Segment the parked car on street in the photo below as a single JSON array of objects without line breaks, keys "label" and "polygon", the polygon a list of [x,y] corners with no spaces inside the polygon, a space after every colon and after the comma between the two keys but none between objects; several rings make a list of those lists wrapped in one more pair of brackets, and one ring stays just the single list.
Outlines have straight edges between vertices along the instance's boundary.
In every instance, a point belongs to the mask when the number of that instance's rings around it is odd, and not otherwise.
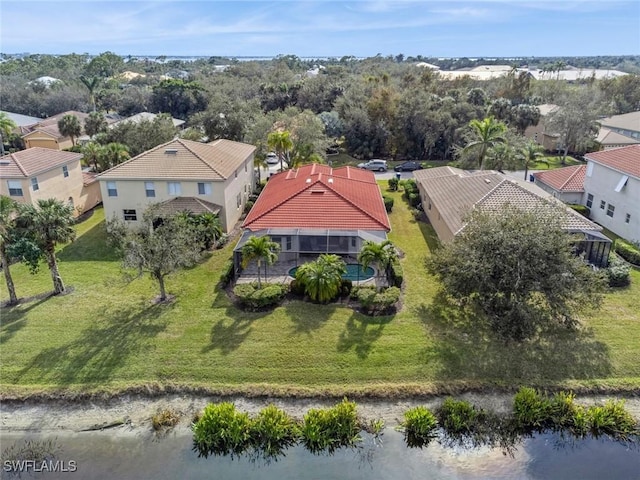
[{"label": "parked car on street", "polygon": [[358,167],[361,168],[373,171],[383,172],[387,171],[387,164],[385,160],[374,159],[369,161],[358,164]]},{"label": "parked car on street", "polygon": [[266,163],[270,165],[278,164],[279,163],[279,159],[276,153],[271,152],[267,154],[266,159]]},{"label": "parked car on street", "polygon": [[398,172],[409,171],[413,171],[417,170],[422,169],[422,165],[418,162],[412,161],[408,161],[394,167],[394,171]]}]

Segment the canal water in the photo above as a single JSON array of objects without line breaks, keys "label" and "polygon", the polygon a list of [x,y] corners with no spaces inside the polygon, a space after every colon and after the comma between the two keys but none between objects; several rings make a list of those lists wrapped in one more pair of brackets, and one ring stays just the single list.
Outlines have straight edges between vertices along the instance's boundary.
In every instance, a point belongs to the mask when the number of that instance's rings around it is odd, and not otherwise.
[{"label": "canal water", "polygon": [[[231,480],[358,479],[436,479],[475,480],[479,479],[640,480],[640,450],[637,444],[630,445],[599,439],[588,439],[570,443],[553,434],[540,435],[524,440],[510,456],[497,449],[482,448],[469,449],[446,447],[434,442],[421,450],[406,447],[402,433],[386,428],[380,442],[366,436],[361,448],[341,450],[330,456],[309,454],[302,446],[288,449],[285,456],[269,463],[262,460],[222,457],[199,458],[192,448],[192,437],[186,429],[158,438],[145,434],[125,434],[114,431],[55,435],[32,435],[3,433],[0,438],[3,451],[12,444],[20,445],[27,439],[54,440],[59,448],[56,459],[69,464],[72,460],[77,467],[76,473],[29,473],[21,478],[69,479],[80,478],[84,480],[101,479],[227,479]],[[3,468],[2,478],[19,478]]]}]

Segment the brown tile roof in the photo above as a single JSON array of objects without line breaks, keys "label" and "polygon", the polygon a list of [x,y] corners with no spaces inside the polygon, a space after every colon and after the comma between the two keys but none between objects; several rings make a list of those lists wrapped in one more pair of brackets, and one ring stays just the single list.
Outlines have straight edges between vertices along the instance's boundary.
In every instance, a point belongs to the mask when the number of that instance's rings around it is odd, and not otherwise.
[{"label": "brown tile roof", "polygon": [[270,228],[294,228],[390,231],[390,225],[380,190],[372,172],[351,167],[332,168],[326,165],[311,164],[277,174],[271,177],[242,226],[253,231]]},{"label": "brown tile roof", "polygon": [[616,145],[620,146],[625,145],[640,144],[640,140],[621,134],[604,127],[601,127],[599,131],[596,141],[604,146],[611,145]]},{"label": "brown tile roof", "polygon": [[176,139],[147,151],[102,173],[99,179],[143,179],[150,180],[154,179],[215,180],[226,180],[240,167],[254,151],[256,147],[252,145],[221,139],[207,144],[181,139]]},{"label": "brown tile roof", "polygon": [[[428,176],[423,173],[430,170],[420,170],[413,173],[416,179],[429,197],[445,223],[453,234],[458,233],[465,225],[464,218],[475,208],[488,208],[497,210],[501,209],[503,204],[509,203],[519,208],[530,209],[536,209],[550,202],[561,206],[567,212],[567,216],[563,223],[571,230],[601,230],[601,228],[576,212],[568,208],[535,185],[527,183],[525,187],[497,172],[493,171],[468,172],[448,167],[438,167],[432,170]],[[436,169],[440,169],[442,173],[450,172],[452,173],[438,176]]]},{"label": "brown tile roof", "polygon": [[23,137],[37,131],[41,131],[53,136],[55,138],[64,138],[60,133],[57,123],[64,115],[72,115],[77,116],[82,126],[89,115],[85,113],[74,111],[67,111],[47,118],[35,124],[22,128]]},{"label": "brown tile roof", "polygon": [[587,159],[610,168],[618,171],[622,173],[630,175],[640,179],[640,145],[633,145],[624,147],[615,148],[598,152],[590,153],[584,155]]},{"label": "brown tile roof", "polygon": [[584,182],[586,171],[586,165],[576,165],[539,172],[533,174],[536,179],[537,180],[547,185],[560,192],[584,192]]},{"label": "brown tile roof", "polygon": [[83,185],[85,185],[86,186],[96,182],[97,180],[97,174],[92,172],[82,172],[83,181]]},{"label": "brown tile roof", "polygon": [[207,201],[193,197],[177,197],[157,204],[157,207],[160,212],[166,214],[172,214],[182,212],[187,212],[196,214],[211,213],[216,214],[221,211],[222,207]]},{"label": "brown tile roof", "polygon": [[3,178],[25,178],[33,176],[57,167],[61,167],[75,161],[79,161],[82,158],[82,154],[38,147],[34,147],[25,150],[13,153],[4,157],[0,158],[0,176]]}]

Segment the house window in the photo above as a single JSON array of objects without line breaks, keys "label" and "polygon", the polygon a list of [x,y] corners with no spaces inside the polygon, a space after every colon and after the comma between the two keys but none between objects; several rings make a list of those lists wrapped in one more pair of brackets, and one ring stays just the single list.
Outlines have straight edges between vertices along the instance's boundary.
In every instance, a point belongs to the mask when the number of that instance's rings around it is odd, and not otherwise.
[{"label": "house window", "polygon": [[244,166],[245,173],[248,171],[248,167],[246,162]]},{"label": "house window", "polygon": [[123,212],[124,220],[127,221],[137,221],[137,217],[136,210],[134,209],[124,209]]},{"label": "house window", "polygon": [[154,182],[145,182],[145,187],[146,197],[154,197],[156,196],[155,191],[155,187]]},{"label": "house window", "polygon": [[117,191],[116,182],[112,181],[108,181],[107,184],[108,196],[111,197],[117,197],[118,195]]},{"label": "house window", "polygon": [[588,194],[587,197],[586,206],[590,208],[592,207],[593,203],[594,197],[592,194]]},{"label": "house window", "polygon": [[609,204],[608,206],[606,215],[612,217],[613,219],[615,207],[613,205]]},{"label": "house window", "polygon": [[32,179],[31,177],[31,182],[32,190],[34,191],[38,191],[39,189],[39,187],[37,177],[33,177]]},{"label": "house window", "polygon": [[202,182],[198,183],[198,194],[201,195],[211,195],[212,192],[211,183],[207,183]]},{"label": "house window", "polygon": [[625,223],[630,223],[630,220],[631,216],[628,212],[625,216]]},{"label": "house window", "polygon": [[175,196],[181,195],[181,186],[180,182],[168,182],[168,194],[171,195],[177,195]]},{"label": "house window", "polygon": [[237,208],[240,208],[242,203],[242,193],[238,193],[237,196]]},{"label": "house window", "polygon": [[237,169],[234,173],[234,178],[237,178],[238,174],[238,173]]},{"label": "house window", "polygon": [[21,183],[22,182],[13,180],[6,181],[8,182],[7,183],[10,197],[11,196],[23,196],[23,192]]},{"label": "house window", "polygon": [[354,248],[356,247],[356,237],[351,237],[351,247]]},{"label": "house window", "polygon": [[606,203],[603,199],[600,203],[600,209],[604,210],[606,206]]},{"label": "house window", "polygon": [[[291,250],[292,248],[292,238],[291,236],[287,236],[286,239],[286,250]],[[627,216],[629,216],[628,213]]]},{"label": "house window", "polygon": [[68,168],[65,164],[65,166],[62,166],[63,177],[65,177],[65,178],[69,176]]}]

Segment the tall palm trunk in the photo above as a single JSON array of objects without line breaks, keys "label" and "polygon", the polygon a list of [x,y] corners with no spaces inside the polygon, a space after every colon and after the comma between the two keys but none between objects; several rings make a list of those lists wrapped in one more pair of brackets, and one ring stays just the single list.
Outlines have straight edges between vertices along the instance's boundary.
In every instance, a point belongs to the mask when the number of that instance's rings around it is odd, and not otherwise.
[{"label": "tall palm trunk", "polygon": [[259,259],[257,263],[258,269],[258,288],[261,289],[261,271],[260,273],[261,267],[261,262]]},{"label": "tall palm trunk", "polygon": [[1,263],[4,273],[6,283],[9,294],[9,305],[16,304],[18,301],[13,280],[10,271],[9,260],[8,260],[4,246],[0,247],[0,253]]},{"label": "tall palm trunk", "polygon": [[54,295],[60,294],[65,292],[65,287],[62,279],[59,273],[57,262],[53,248],[47,249],[45,254],[48,266],[50,270],[54,288]]}]

